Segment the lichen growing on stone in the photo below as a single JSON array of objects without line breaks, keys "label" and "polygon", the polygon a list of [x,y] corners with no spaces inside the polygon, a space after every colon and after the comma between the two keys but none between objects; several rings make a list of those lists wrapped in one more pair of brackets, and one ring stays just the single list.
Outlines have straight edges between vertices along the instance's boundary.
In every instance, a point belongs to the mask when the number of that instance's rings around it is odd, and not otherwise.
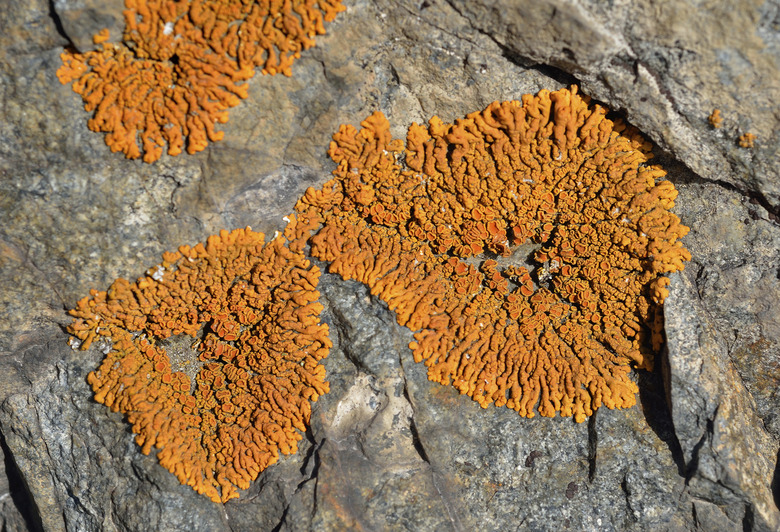
[{"label": "lichen growing on stone", "polygon": [[753,148],[757,136],[751,133],[747,132],[739,137],[738,141],[740,147],[745,148]]},{"label": "lichen growing on stone", "polygon": [[573,416],[579,423],[603,404],[611,408],[634,406],[637,387],[630,377],[630,368],[649,368],[663,340],[661,306],[668,293],[668,273],[681,270],[690,256],[679,240],[689,231],[671,211],[677,192],[660,167],[649,165],[650,145],[631,128],[607,118],[605,108],[590,104],[574,87],[493,104],[450,125],[432,117],[427,126],[412,124],[405,143],[390,136],[388,120],[378,111],[363,122],[360,130],[346,124],[334,135],[329,154],[339,167],[321,190],[309,189],[296,206],[296,225],[314,233],[310,240],[312,255],[330,263],[328,270],[364,283],[396,313],[398,322],[416,332],[411,346],[416,362],[425,361],[431,381],[452,385],[484,406],[505,405],[522,415]]},{"label": "lichen growing on stone", "polygon": [[215,130],[215,124],[228,121],[227,110],[247,97],[247,87],[242,83],[253,76],[257,66],[266,74],[291,74],[291,66],[302,50],[313,47],[315,35],[325,33],[323,21],[331,21],[344,7],[339,0],[290,0],[278,1],[256,0],[126,0],[125,20],[126,24],[122,43],[109,44],[107,30],[93,37],[100,49],[83,53],[66,50],[61,55],[63,63],[57,73],[60,82],[66,84],[73,81],[73,90],[83,97],[86,110],[94,113],[87,126],[93,131],[106,133],[106,144],[115,152],[121,151],[129,158],[143,157],[146,162],[157,161],[166,145],[169,155],[179,155],[184,148],[191,154],[203,150],[210,141],[221,140],[223,133]]},{"label": "lichen growing on stone", "polygon": [[708,120],[710,124],[713,128],[720,128],[722,124],[723,120],[719,109],[714,109],[710,115],[709,114]]},{"label": "lichen growing on stone", "polygon": [[[96,401],[126,415],[145,454],[157,447],[159,462],[181,481],[218,503],[238,496],[236,488],[243,489],[282,454],[294,453],[311,416],[311,402],[329,390],[322,361],[331,346],[327,326],[318,320],[322,308],[316,288],[320,272],[300,252],[291,250],[282,236],[264,244],[264,236],[247,228],[210,237],[204,245],[180,247],[177,253],[164,253],[162,263],[134,283],[119,278],[105,293],[94,290],[70,312],[76,319],[67,330],[81,341],[82,350],[99,340],[108,352],[100,367],[88,375]],[[166,340],[175,335],[190,335],[197,344],[201,366],[194,383],[183,372],[174,370],[166,350]]]}]

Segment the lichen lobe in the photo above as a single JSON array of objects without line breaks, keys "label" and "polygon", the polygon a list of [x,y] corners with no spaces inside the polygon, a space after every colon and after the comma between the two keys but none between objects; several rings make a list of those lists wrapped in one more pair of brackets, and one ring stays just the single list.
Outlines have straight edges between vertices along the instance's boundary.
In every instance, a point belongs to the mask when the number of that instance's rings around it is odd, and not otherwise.
[{"label": "lichen lobe", "polygon": [[121,43],[110,43],[107,29],[92,38],[99,49],[82,53],[66,50],[61,54],[62,64],[56,74],[62,84],[73,82],[72,89],[82,97],[86,111],[94,113],[88,124],[89,130],[106,133],[105,141],[112,151],[124,153],[127,158],[140,158],[149,163],[158,160],[167,146],[168,155],[177,156],[184,150],[191,154],[202,151],[208,144],[223,139],[223,132],[216,130],[216,124],[228,122],[228,111],[248,95],[247,82],[259,67],[262,73],[291,75],[291,67],[302,51],[314,46],[314,36],[325,33],[324,22],[333,20],[344,7],[339,0],[289,0],[282,2],[226,0],[125,0],[125,29]]},{"label": "lichen lobe", "polygon": [[[668,292],[668,273],[681,270],[690,256],[679,240],[689,231],[671,211],[677,193],[661,168],[649,164],[651,146],[630,127],[606,117],[606,109],[590,103],[573,88],[524,96],[522,101],[496,102],[449,125],[434,117],[427,126],[412,124],[405,142],[391,137],[387,120],[377,111],[357,128],[345,124],[334,136],[329,153],[338,166],[332,179],[320,190],[309,189],[296,207],[298,223],[316,233],[310,240],[312,256],[330,262],[329,271],[363,282],[395,312],[399,323],[417,332],[411,346],[415,360],[425,362],[430,380],[453,386],[486,407],[490,404],[512,408],[523,416],[572,416],[581,422],[599,407],[622,408],[634,406],[637,387],[630,377],[631,367],[649,369],[662,342],[662,303]],[[528,242],[538,245],[531,270],[521,265],[499,266],[494,258],[510,256],[517,247]]]},{"label": "lichen lobe", "polygon": [[[97,401],[126,416],[145,455],[156,447],[158,460],[182,482],[219,503],[238,496],[237,489],[246,489],[251,481],[282,454],[294,453],[311,416],[311,402],[329,390],[322,361],[331,346],[327,326],[318,320],[322,308],[316,288],[320,270],[299,252],[291,251],[282,237],[265,244],[263,235],[246,228],[210,237],[205,245],[182,246],[177,253],[164,253],[162,264],[134,283],[119,278],[106,292],[91,291],[90,297],[82,299],[71,313],[76,319],[67,330],[81,340],[82,350],[98,339],[109,339],[112,346],[100,367],[87,376]],[[198,345],[200,368],[194,383],[182,372],[174,372],[162,342],[173,335],[203,336]]]}]

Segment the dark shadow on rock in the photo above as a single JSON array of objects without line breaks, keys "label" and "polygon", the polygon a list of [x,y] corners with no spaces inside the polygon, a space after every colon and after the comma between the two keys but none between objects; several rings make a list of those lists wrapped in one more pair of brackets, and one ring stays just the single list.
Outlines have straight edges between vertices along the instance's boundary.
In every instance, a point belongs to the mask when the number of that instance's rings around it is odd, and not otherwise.
[{"label": "dark shadow on rock", "polygon": [[588,482],[593,484],[596,474],[596,462],[598,450],[598,433],[596,425],[596,421],[598,413],[597,409],[588,419],[588,461],[589,465],[588,470]]},{"label": "dark shadow on rock", "polygon": [[37,506],[26,485],[2,433],[0,431],[0,449],[3,455],[5,472],[8,482],[11,499],[24,520],[28,530],[36,532],[44,530],[39,514],[37,510]]},{"label": "dark shadow on rock", "polygon": [[[661,360],[656,360],[655,369],[651,371],[638,371],[639,400],[643,414],[648,425],[653,431],[667,446],[678,469],[678,473],[684,477],[686,473],[686,469],[682,448],[676,436],[664,386],[664,381],[661,371]],[[666,357],[666,350],[656,358]]]},{"label": "dark shadow on rock", "polygon": [[543,75],[553,79],[564,86],[581,85],[579,80],[571,71],[573,66],[567,61],[562,61],[555,65],[547,63],[540,63],[528,57],[526,57],[512,48],[496,40],[491,36],[500,49],[504,58],[510,62],[522,68],[532,69]]},{"label": "dark shadow on rock", "polygon": [[68,48],[74,51],[80,52],[82,51],[77,49],[71,38],[67,33],[57,12],[55,8],[55,4],[54,0],[49,0],[49,15],[53,21],[58,34],[62,37],[67,40]]},{"label": "dark shadow on rock", "polygon": [[775,468],[771,484],[771,489],[775,506],[780,510],[780,450],[778,450]]}]

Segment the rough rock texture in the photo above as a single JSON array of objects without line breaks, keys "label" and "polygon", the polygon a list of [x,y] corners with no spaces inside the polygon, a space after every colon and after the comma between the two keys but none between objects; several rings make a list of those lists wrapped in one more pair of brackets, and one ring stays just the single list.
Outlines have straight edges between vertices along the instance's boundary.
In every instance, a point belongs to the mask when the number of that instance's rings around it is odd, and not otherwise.
[{"label": "rough rock texture", "polygon": [[109,29],[109,42],[118,42],[122,36],[124,25],[123,13],[124,7],[124,2],[104,2],[100,0],[54,0],[53,8],[57,16],[54,22],[58,22],[61,35],[67,38],[75,49],[82,52],[93,48],[93,36],[104,29]]},{"label": "rough rock texture", "polygon": [[[738,8],[721,1],[681,2],[611,2],[551,0],[536,2],[449,0],[449,4],[473,26],[490,37],[508,53],[538,64],[553,65],[578,78],[585,92],[610,104],[611,109],[625,111],[628,118],[663,148],[668,150],[700,176],[713,181],[725,181],[742,189],[756,192],[777,209],[780,204],[780,116],[776,103],[780,95],[780,10],[776,1],[754,0],[740,3]],[[754,149],[748,151],[738,146],[738,137],[748,131],[759,138]],[[720,109],[725,122],[719,130],[708,127],[707,118],[714,109]]]},{"label": "rough rock texture", "polygon": [[709,321],[689,278],[681,276],[665,307],[667,313],[666,328],[669,341],[666,381],[675,433],[682,449],[687,468],[689,493],[694,497],[694,507],[702,499],[708,502],[716,502],[728,519],[742,525],[758,523],[769,530],[776,530],[780,525],[775,505],[766,486],[772,483],[773,458],[763,451],[773,447],[773,441],[763,428],[756,412],[755,403],[742,382],[738,373],[729,362],[726,344]]},{"label": "rough rock texture", "polygon": [[[118,8],[65,2],[9,2],[0,12],[0,361],[0,526],[10,530],[466,530],[472,528],[546,530],[777,530],[780,526],[777,507],[780,357],[780,249],[778,152],[780,35],[778,2],[613,3],[446,0],[346,1],[347,8],[296,64],[291,78],[256,76],[249,84],[249,98],[231,112],[224,139],[195,156],[167,157],[150,166],[109,152],[100,135],[88,131],[80,99],[55,78],[61,49],[70,42],[86,47],[93,23],[118,14]],[[316,402],[311,427],[297,454],[268,469],[239,499],[217,506],[180,484],[150,456],[141,455],[122,417],[93,402],[85,377],[103,358],[99,351],[72,352],[62,330],[68,309],[92,287],[104,289],[117,277],[137,278],[166,250],[200,241],[221,229],[248,225],[272,235],[307,186],[324,183],[332,167],[326,153],[330,135],[344,122],[356,124],[377,108],[387,115],[396,135],[437,113],[446,122],[500,100],[574,83],[630,120],[658,145],[655,150],[680,192],[675,211],[692,230],[684,240],[694,259],[674,281],[665,312],[669,353],[654,373],[638,373],[639,405],[624,411],[601,410],[582,425],[567,419],[523,419],[504,408],[483,409],[453,389],[429,382],[407,347],[411,334],[361,285],[324,274],[320,288],[334,348],[325,363],[332,392]],[[753,149],[740,148],[736,138],[747,131],[758,135]],[[714,130],[706,120],[714,108],[721,109],[725,125]]]}]

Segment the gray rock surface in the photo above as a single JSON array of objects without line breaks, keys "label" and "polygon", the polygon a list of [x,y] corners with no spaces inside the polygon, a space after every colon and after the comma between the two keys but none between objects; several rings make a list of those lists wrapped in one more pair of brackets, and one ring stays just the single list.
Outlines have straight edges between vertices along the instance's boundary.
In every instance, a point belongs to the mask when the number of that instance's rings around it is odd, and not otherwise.
[{"label": "gray rock surface", "polygon": [[123,14],[124,8],[124,2],[104,2],[100,0],[53,0],[53,9],[56,14],[55,22],[57,22],[62,35],[68,39],[70,45],[81,53],[94,48],[92,36],[105,29],[109,31],[109,42],[121,42],[125,21]]},{"label": "gray rock surface", "polygon": [[758,418],[755,404],[728,357],[728,350],[723,338],[710,323],[691,281],[686,275],[676,275],[674,288],[665,304],[668,351],[666,381],[675,433],[682,449],[687,469],[687,482],[691,496],[716,504],[734,524],[768,531],[780,529],[780,519],[769,488],[774,470],[774,456],[766,451],[774,449],[774,443]]},{"label": "gray rock surface", "polygon": [[[95,11],[90,3],[29,1],[0,8],[0,317],[0,525],[8,530],[465,530],[473,528],[535,530],[778,530],[777,478],[780,359],[780,265],[778,99],[778,3],[680,2],[675,3],[501,2],[453,0],[344,1],[348,7],[294,66],[291,78],[258,75],[249,82],[249,97],[231,112],[224,139],[194,156],[167,157],[150,166],[109,152],[101,135],[88,131],[81,99],[55,77],[64,45],[88,46],[93,25],[109,26],[117,4]],[[684,240],[694,259],[674,281],[666,309],[668,354],[655,372],[636,374],[640,388],[637,407],[621,411],[601,410],[582,425],[567,419],[524,419],[504,408],[483,409],[453,389],[428,382],[424,367],[414,363],[407,346],[411,334],[361,285],[324,274],[320,288],[335,347],[325,363],[332,391],[315,404],[311,426],[298,452],[265,471],[240,498],[218,506],[182,486],[150,456],[141,455],[123,418],[94,402],[84,376],[103,358],[99,350],[73,351],[66,344],[67,311],[92,288],[104,289],[117,277],[134,279],[159,260],[160,253],[228,228],[249,225],[272,235],[306,187],[327,181],[332,165],[325,150],[339,123],[358,123],[377,108],[386,114],[397,136],[435,114],[448,121],[489,104],[573,83],[624,116],[658,145],[655,150],[680,192],[675,210],[692,231]],[[738,148],[736,138],[747,130],[758,136],[754,149]],[[706,119],[714,107],[722,110],[725,127],[712,130]]]},{"label": "gray rock surface", "polygon": [[[551,0],[536,2],[448,0],[450,5],[475,28],[493,38],[499,46],[522,61],[554,66],[576,77],[586,93],[609,104],[611,109],[624,111],[629,120],[660,146],[670,152],[700,176],[711,181],[725,181],[745,191],[751,191],[776,208],[780,205],[780,116],[776,103],[780,95],[780,4],[775,1],[754,0],[735,4],[718,0],[698,2],[611,2]],[[748,131],[758,136],[754,149],[739,148],[737,138]],[[719,130],[709,126],[707,118],[714,109],[720,109],[725,122]]]}]

